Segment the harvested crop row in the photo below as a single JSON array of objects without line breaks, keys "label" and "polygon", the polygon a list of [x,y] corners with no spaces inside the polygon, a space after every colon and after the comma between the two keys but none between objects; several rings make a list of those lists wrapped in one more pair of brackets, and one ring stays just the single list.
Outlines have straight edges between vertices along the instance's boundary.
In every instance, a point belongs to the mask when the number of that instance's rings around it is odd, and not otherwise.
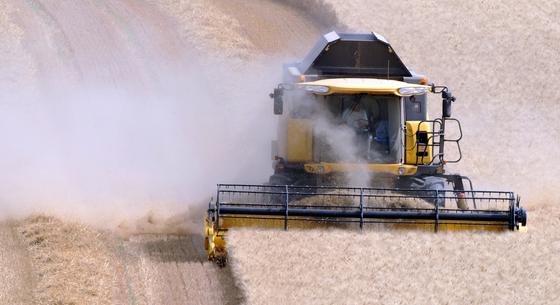
[{"label": "harvested crop row", "polygon": [[106,246],[100,233],[85,226],[75,223],[66,223],[52,217],[38,216],[33,216],[26,219],[19,225],[18,229],[23,239],[31,259],[32,272],[37,280],[36,284],[33,290],[33,295],[37,304],[110,304],[115,275],[111,265],[112,255]]},{"label": "harvested crop row", "polygon": [[[123,238],[106,231],[99,231],[91,227],[77,223],[65,222],[55,218],[38,215],[26,218],[16,228],[24,244],[25,254],[21,259],[29,258],[30,271],[18,266],[27,282],[22,285],[21,280],[11,292],[18,292],[17,299],[13,297],[5,300],[25,300],[29,303],[40,304],[225,304],[239,304],[242,300],[242,295],[232,279],[229,269],[221,269],[207,261],[202,250],[202,241],[199,236],[187,234],[164,234],[147,232],[145,227],[141,228],[142,233]],[[30,288],[23,296],[17,291]],[[6,299],[0,295],[0,300]]]}]

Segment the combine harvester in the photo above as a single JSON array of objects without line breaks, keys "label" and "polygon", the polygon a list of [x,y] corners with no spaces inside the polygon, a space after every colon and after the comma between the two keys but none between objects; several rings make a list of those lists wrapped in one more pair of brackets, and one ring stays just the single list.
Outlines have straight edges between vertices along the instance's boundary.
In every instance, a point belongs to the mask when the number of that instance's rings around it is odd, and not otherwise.
[{"label": "combine harvester", "polygon": [[[463,175],[446,173],[445,164],[459,162],[462,156],[459,144],[462,134],[460,122],[450,114],[455,98],[447,87],[431,84],[424,76],[418,75],[404,65],[387,41],[377,33],[349,34],[331,32],[324,35],[302,62],[284,65],[284,79],[271,95],[274,101],[274,114],[279,116],[278,138],[273,143],[274,173],[266,185],[219,184],[217,191],[216,200],[210,203],[205,224],[205,246],[209,258],[224,266],[227,260],[226,243],[228,229],[236,227],[313,228],[317,227],[396,228],[420,228],[437,231],[448,230],[518,230],[526,227],[527,213],[519,204],[519,198],[513,192],[473,190],[472,181]],[[427,97],[429,93],[442,95],[442,116],[431,120],[427,113]],[[445,150],[454,147],[454,158],[449,159]],[[356,180],[360,180],[360,185],[349,186]]]}]

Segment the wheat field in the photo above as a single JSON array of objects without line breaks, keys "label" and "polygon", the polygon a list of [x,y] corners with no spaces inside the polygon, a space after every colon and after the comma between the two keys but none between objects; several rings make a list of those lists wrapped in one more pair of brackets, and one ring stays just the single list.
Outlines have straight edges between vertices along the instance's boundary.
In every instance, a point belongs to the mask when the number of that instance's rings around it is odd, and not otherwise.
[{"label": "wheat field", "polygon": [[[30,1],[2,0],[0,4],[0,56],[5,60],[0,68],[1,107],[0,138],[4,139],[0,155],[0,249],[0,304],[560,304],[560,204],[555,191],[560,184],[560,167],[554,159],[560,153],[559,94],[555,82],[559,74],[560,6],[556,1],[522,2],[506,0],[488,2],[341,0],[273,1],[210,0]],[[320,35],[334,29],[344,31],[375,31],[388,39],[405,64],[437,83],[449,86],[457,98],[453,113],[463,124],[463,160],[448,170],[472,177],[476,188],[517,191],[529,213],[528,232],[434,234],[429,232],[338,229],[277,231],[242,228],[228,231],[230,266],[222,269],[207,261],[202,244],[202,219],[217,182],[261,183],[270,175],[270,138],[275,134],[268,94],[281,78],[281,63],[302,58]],[[440,100],[430,98],[432,118],[440,113]]]}]

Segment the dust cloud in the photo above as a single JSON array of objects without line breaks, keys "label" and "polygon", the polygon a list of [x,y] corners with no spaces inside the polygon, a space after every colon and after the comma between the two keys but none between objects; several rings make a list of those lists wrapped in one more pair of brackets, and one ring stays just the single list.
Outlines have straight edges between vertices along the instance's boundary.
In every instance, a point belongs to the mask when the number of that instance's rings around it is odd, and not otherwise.
[{"label": "dust cloud", "polygon": [[[280,77],[282,60],[263,59],[261,51],[282,42],[301,47],[295,54],[305,52],[320,32],[303,14],[281,3],[266,2],[274,7],[266,28],[254,28],[229,13],[228,8],[209,1],[147,1],[67,2],[34,0],[2,2],[0,14],[2,44],[0,51],[7,60],[1,67],[2,76],[0,134],[4,140],[0,163],[4,170],[0,176],[0,218],[20,218],[13,223],[2,222],[0,248],[2,269],[8,276],[2,284],[0,303],[151,304],[239,304],[244,299],[229,269],[221,269],[207,261],[200,232],[204,209],[218,182],[265,182],[271,171],[270,142],[275,125],[269,93]],[[249,29],[256,33],[270,30],[269,43],[257,44],[245,38],[243,32]],[[287,21],[296,35],[281,31],[277,25]],[[244,13],[262,9],[259,2],[248,4]],[[21,219],[31,213],[38,214]]]},{"label": "dust cloud", "polygon": [[[186,205],[207,200],[214,190],[214,185],[221,181],[264,181],[270,169],[270,157],[260,153],[269,147],[271,124],[262,118],[269,105],[265,92],[246,91],[234,96],[240,101],[232,105],[231,96],[213,93],[209,86],[193,79],[184,81],[186,85],[156,95],[139,91],[132,93],[96,88],[87,90],[83,88],[45,97],[9,101],[2,106],[11,115],[0,122],[1,136],[5,142],[0,163],[4,169],[0,189],[3,212],[19,216],[35,211],[51,213],[73,213],[103,218],[134,213],[148,209],[166,209],[170,212],[184,209]],[[262,102],[254,106],[248,104],[260,98]]]},{"label": "dust cloud", "polygon": [[[178,59],[175,67],[170,67],[170,57],[157,47],[149,46],[164,55],[140,54],[145,57],[124,59],[120,68],[130,70],[130,75],[106,79],[101,67],[113,65],[123,51],[118,44],[92,62],[81,62],[77,70],[85,76],[77,79],[64,76],[76,70],[75,66],[66,63],[61,69],[71,71],[64,75],[41,71],[36,81],[18,85],[3,101],[2,112],[6,114],[0,122],[0,137],[4,140],[0,160],[3,170],[0,176],[0,199],[3,217],[19,217],[35,212],[71,217],[101,224],[142,216],[150,210],[168,216],[190,209],[202,209],[214,192],[216,182],[265,182],[271,171],[269,148],[274,128],[271,102],[267,95],[279,75],[279,69],[268,69],[261,65],[249,68],[231,66],[224,60],[207,60],[202,65],[188,59],[198,56],[195,51],[187,48],[171,59]],[[150,66],[150,75],[144,75],[145,66]],[[234,59],[238,54],[229,54]]]},{"label": "dust cloud", "polygon": [[[3,170],[0,178],[0,219],[20,218],[12,223],[2,221],[0,247],[2,269],[8,275],[2,283],[0,303],[120,304],[132,302],[138,304],[238,304],[241,297],[229,271],[220,269],[206,260],[200,231],[204,208],[219,182],[265,182],[271,170],[269,152],[274,122],[271,118],[272,104],[267,96],[280,72],[278,62],[270,69],[261,64],[248,67],[239,64],[243,55],[235,51],[216,58],[203,53],[208,42],[200,38],[216,35],[223,30],[211,21],[203,29],[204,18],[186,21],[200,23],[187,25],[178,15],[183,13],[164,1],[68,2],[42,1],[5,1],[0,4],[2,57],[7,59],[2,67],[0,136],[3,140],[0,161]],[[201,26],[197,32],[212,31],[197,37],[189,37],[188,26]],[[224,15],[208,6],[202,13]]]},{"label": "dust cloud", "polygon": [[[9,90],[2,90],[2,110],[6,115],[0,122],[0,135],[4,140],[0,163],[4,170],[0,176],[1,217],[21,217],[35,212],[62,216],[112,227],[125,219],[125,227],[136,219],[155,213],[162,217],[172,217],[179,213],[194,215],[194,222],[200,223],[202,211],[214,192],[216,183],[263,183],[271,173],[270,142],[275,133],[276,123],[268,94],[281,78],[281,64],[288,58],[298,58],[306,52],[320,33],[314,19],[282,2],[239,2],[232,14],[229,3],[202,1],[174,1],[160,0],[139,4],[113,3],[98,7],[91,4],[57,6],[50,1],[27,3],[7,1],[1,17],[3,41],[11,42],[1,49],[10,60],[3,67],[6,78],[14,79]],[[254,16],[271,5],[277,13],[271,20],[261,20],[261,28],[247,22],[243,15]],[[85,15],[89,17],[78,20],[71,17]],[[114,20],[100,23],[96,20]]]},{"label": "dust cloud", "polygon": [[[343,114],[334,111],[327,105],[332,101],[325,97],[298,90],[285,92],[286,98],[290,104],[290,109],[286,111],[296,118],[305,120],[309,123],[315,137],[314,146],[316,159],[325,162],[345,162],[357,164],[359,168],[353,173],[349,173],[337,180],[344,180],[349,182],[340,181],[339,184],[348,183],[354,186],[367,186],[369,183],[369,176],[366,170],[360,170],[360,166],[367,163],[364,145],[359,145],[366,141],[358,136],[355,129],[350,120],[345,119]],[[285,124],[278,128],[280,134],[287,132]]]}]

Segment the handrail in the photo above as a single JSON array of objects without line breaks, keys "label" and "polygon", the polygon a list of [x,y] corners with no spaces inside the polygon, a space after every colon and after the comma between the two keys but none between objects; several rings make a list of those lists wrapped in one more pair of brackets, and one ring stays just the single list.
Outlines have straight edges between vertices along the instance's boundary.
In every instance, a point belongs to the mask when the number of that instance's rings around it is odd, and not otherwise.
[{"label": "handrail", "polygon": [[[462,127],[460,121],[454,118],[437,118],[433,120],[423,120],[418,123],[417,133],[420,129],[420,125],[424,123],[432,124],[431,125],[430,131],[425,131],[429,136],[426,143],[421,143],[424,148],[423,153],[427,152],[428,147],[432,148],[432,157],[428,165],[433,165],[435,160],[439,160],[438,164],[457,163],[462,159],[462,150],[459,142],[463,137]],[[459,137],[456,139],[449,139],[445,138],[445,121],[453,121],[457,123],[459,133]],[[451,142],[455,143],[459,154],[458,158],[454,160],[446,160],[445,156],[444,143]],[[417,153],[416,158],[416,164],[424,164],[424,154],[420,157]],[[436,154],[436,148],[440,148]],[[414,144],[418,147],[418,142]],[[416,137],[417,141],[418,141],[418,137]]]}]

